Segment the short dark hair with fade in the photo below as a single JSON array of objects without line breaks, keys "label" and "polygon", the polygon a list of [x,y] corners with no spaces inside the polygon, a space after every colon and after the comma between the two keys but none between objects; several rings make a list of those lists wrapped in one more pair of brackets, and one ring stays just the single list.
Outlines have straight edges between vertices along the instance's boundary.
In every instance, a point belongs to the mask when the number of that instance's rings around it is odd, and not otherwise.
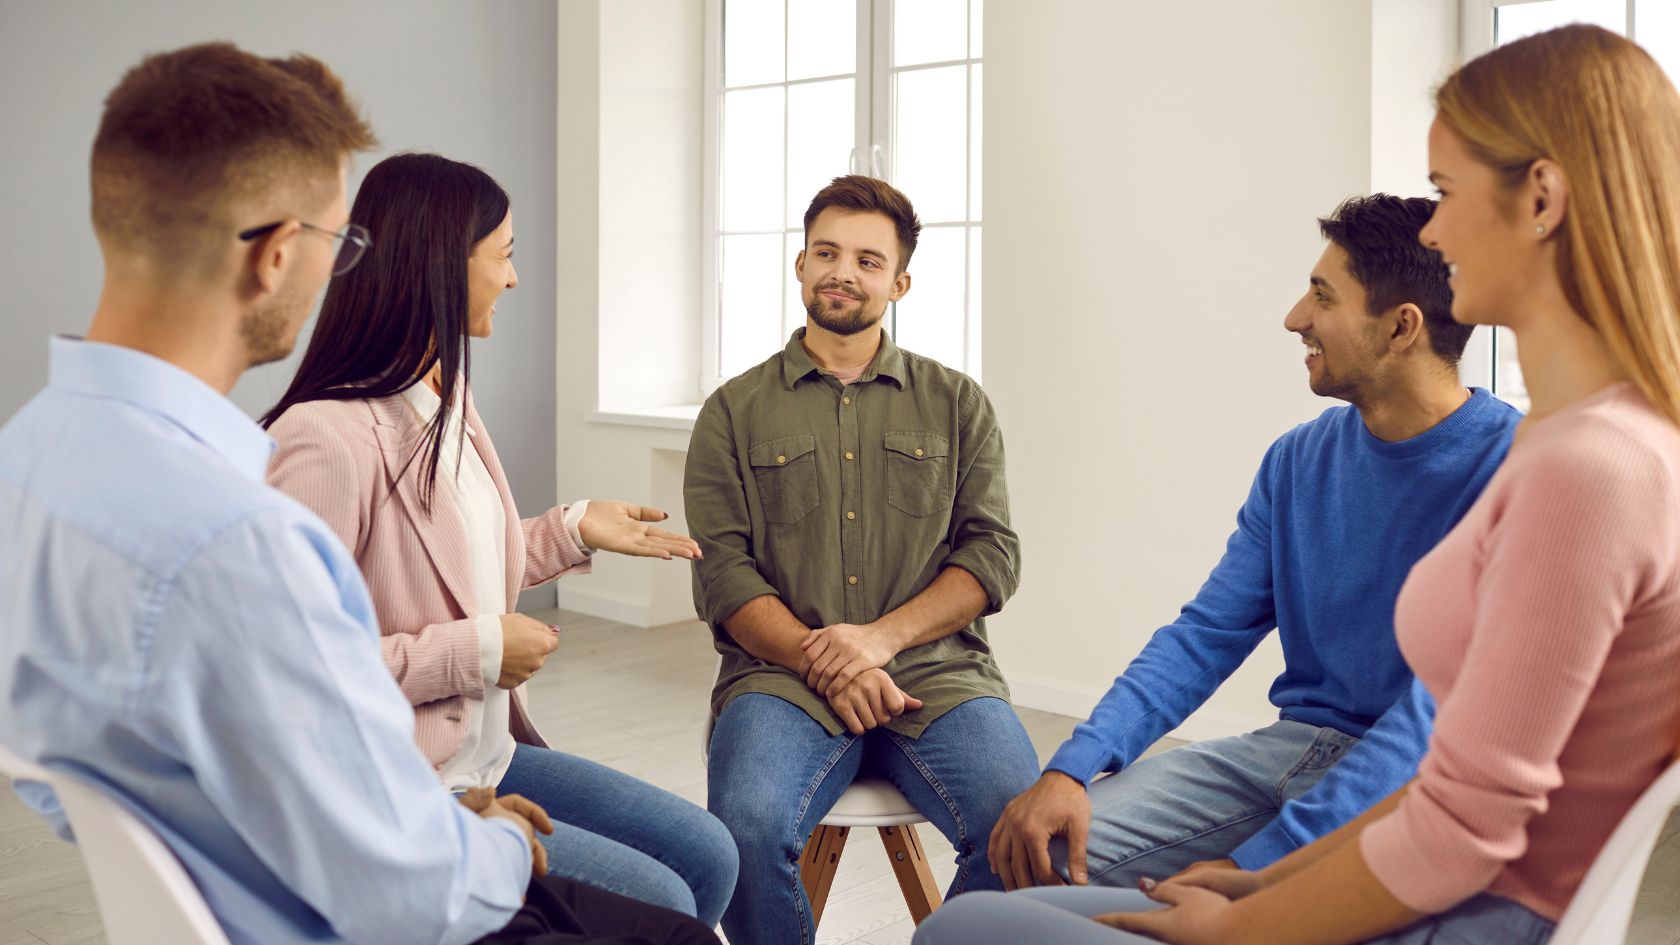
[{"label": "short dark hair with fade", "polygon": [[1458,364],[1474,326],[1454,322],[1451,315],[1452,297],[1447,268],[1439,253],[1422,245],[1417,237],[1436,209],[1436,200],[1421,197],[1403,198],[1380,193],[1346,199],[1330,216],[1317,220],[1322,234],[1348,254],[1350,272],[1365,290],[1367,311],[1375,316],[1407,302],[1415,304],[1424,315],[1431,350],[1449,365]]},{"label": "short dark hair with fade", "polygon": [[[346,96],[341,79],[320,61],[300,53],[284,58],[261,58],[222,41],[150,55],[128,71],[108,96],[91,154],[92,221],[101,241],[130,251],[175,259],[188,266],[213,246],[216,234],[237,223],[227,218],[233,202],[272,193],[291,193],[328,200],[342,162],[351,153],[375,146],[373,131]],[[268,220],[248,220],[237,224],[264,224]]]},{"label": "short dark hair with fade", "polygon": [[909,199],[901,192],[885,181],[860,175],[848,175],[835,178],[814,197],[802,219],[807,242],[812,224],[823,210],[833,207],[850,212],[878,212],[886,215],[894,224],[901,250],[898,271],[904,272],[915,249],[922,226]]}]

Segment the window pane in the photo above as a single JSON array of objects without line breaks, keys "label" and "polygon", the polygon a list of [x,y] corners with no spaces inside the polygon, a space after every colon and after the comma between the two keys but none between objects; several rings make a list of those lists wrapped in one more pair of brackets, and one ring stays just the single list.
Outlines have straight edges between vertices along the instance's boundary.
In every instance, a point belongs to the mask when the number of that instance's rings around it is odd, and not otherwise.
[{"label": "window pane", "polygon": [[1571,23],[1579,22],[1595,24],[1625,35],[1627,28],[1627,0],[1547,0],[1538,2],[1496,8],[1496,20],[1495,43],[1501,44]]},{"label": "window pane", "polygon": [[893,59],[896,66],[967,59],[967,0],[898,0],[894,4]]},{"label": "window pane", "polygon": [[848,173],[849,158],[855,141],[855,79],[840,79],[788,87],[788,163],[785,226],[801,227],[803,215],[812,197],[833,178]]},{"label": "window pane", "polygon": [[781,255],[783,239],[780,234],[721,237],[721,283],[719,293],[719,370],[722,377],[733,377],[766,358],[778,348],[781,324],[782,268]]},{"label": "window pane", "polygon": [[964,297],[966,285],[964,227],[931,227],[923,230],[909,268],[913,278],[911,291],[898,303],[896,341],[903,347],[960,370],[964,368]]},{"label": "window pane", "polygon": [[783,262],[785,277],[785,296],[781,337],[778,341],[784,344],[794,330],[804,325],[806,318],[802,295],[801,286],[793,268],[796,256],[804,248],[804,237],[801,231],[786,234],[784,243]]},{"label": "window pane", "polygon": [[724,0],[724,83],[729,87],[777,82],[784,80],[785,40],[783,18],[784,0]]},{"label": "window pane", "polygon": [[923,222],[959,221],[966,218],[966,166],[968,161],[966,127],[966,66],[957,66],[900,73],[895,76],[893,183],[910,198]]},{"label": "window pane", "polygon": [[983,54],[983,16],[984,0],[970,0],[969,15],[969,54],[971,58],[980,58]]},{"label": "window pane", "polygon": [[783,87],[725,92],[722,138],[722,226],[727,231],[781,229],[783,194]]},{"label": "window pane", "polygon": [[1680,85],[1680,4],[1669,0],[1639,0],[1636,10],[1635,29],[1635,38],[1657,61],[1676,85]]},{"label": "window pane", "polygon": [[856,0],[849,0],[817,2],[813,0],[791,0],[788,10],[787,39],[787,77],[791,80],[828,76],[854,74],[857,69],[856,43],[858,26]]},{"label": "window pane", "polygon": [[982,219],[981,181],[982,135],[982,89],[983,65],[977,64],[971,67],[969,153],[969,200],[968,219],[976,221]]}]

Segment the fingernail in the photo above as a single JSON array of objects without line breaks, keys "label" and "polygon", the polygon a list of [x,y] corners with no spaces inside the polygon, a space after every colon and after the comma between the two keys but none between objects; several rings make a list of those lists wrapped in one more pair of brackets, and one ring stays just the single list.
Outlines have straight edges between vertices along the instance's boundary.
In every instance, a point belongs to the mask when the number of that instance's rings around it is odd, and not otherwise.
[{"label": "fingernail", "polygon": [[557,626],[552,624],[547,624],[548,628],[552,631],[557,634],[561,632],[561,628]]},{"label": "fingernail", "polygon": [[1138,885],[1141,890],[1145,892],[1151,892],[1156,888],[1157,884],[1155,880],[1147,877],[1140,877],[1138,881]]}]

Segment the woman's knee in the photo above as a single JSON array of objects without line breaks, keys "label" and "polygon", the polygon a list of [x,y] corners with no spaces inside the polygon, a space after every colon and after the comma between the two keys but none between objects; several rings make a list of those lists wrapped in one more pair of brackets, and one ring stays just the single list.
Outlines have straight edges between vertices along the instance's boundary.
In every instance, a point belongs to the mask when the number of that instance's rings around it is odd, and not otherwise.
[{"label": "woman's knee", "polygon": [[920,924],[913,938],[913,945],[972,945],[983,940],[989,918],[1007,901],[1005,893],[989,891],[975,891],[951,898]]}]

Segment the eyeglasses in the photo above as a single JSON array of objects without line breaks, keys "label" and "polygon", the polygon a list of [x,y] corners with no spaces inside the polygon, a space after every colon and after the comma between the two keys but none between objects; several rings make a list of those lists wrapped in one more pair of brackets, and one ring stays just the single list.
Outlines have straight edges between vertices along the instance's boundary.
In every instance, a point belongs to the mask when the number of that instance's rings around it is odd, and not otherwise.
[{"label": "eyeglasses", "polygon": [[[302,221],[302,228],[328,236],[340,242],[332,275],[341,275],[353,268],[360,260],[367,249],[371,247],[371,236],[367,229],[359,224],[349,223],[343,232],[337,232]],[[237,236],[242,241],[250,241],[273,231],[286,221],[279,221],[241,231]]]}]

